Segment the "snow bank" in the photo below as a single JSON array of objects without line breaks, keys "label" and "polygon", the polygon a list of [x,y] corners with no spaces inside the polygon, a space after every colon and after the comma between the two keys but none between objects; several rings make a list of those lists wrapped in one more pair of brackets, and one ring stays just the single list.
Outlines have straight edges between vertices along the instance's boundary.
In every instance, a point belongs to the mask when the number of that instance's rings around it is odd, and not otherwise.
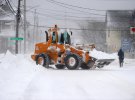
[{"label": "snow bank", "polygon": [[[1,67],[2,68],[8,68],[6,67],[11,66],[11,63],[15,60],[16,56],[11,53],[11,52],[7,50],[6,54],[1,58],[1,64],[2,62]],[[6,65],[5,66],[5,64],[6,64]]]},{"label": "snow bank", "polygon": [[0,59],[4,57],[5,54],[0,54]]},{"label": "snow bank", "polygon": [[93,51],[90,51],[90,56],[91,56],[98,59],[117,59],[118,57],[117,58],[117,53],[114,53],[110,54],[100,51],[95,50],[97,49],[93,49]]},{"label": "snow bank", "polygon": [[[16,55],[16,56],[11,53],[9,52],[11,51],[7,51],[7,52],[3,58],[1,59],[0,68],[0,91],[1,89],[0,94],[0,100],[19,100],[20,96],[22,96],[23,93],[28,85],[35,75],[39,70],[40,67],[37,67],[34,62],[30,61],[28,60],[30,59],[26,59],[26,57],[22,55]],[[29,54],[28,56],[30,56]]]},{"label": "snow bank", "polygon": [[0,54],[0,64],[1,62],[1,58],[2,60],[5,54]]}]

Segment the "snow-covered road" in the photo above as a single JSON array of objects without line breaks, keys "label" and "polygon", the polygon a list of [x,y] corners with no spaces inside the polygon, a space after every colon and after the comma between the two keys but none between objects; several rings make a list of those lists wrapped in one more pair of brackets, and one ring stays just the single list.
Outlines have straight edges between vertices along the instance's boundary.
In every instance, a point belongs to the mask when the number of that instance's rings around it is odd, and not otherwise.
[{"label": "snow-covered road", "polygon": [[88,70],[60,70],[46,69],[40,66],[36,66],[34,62],[31,60],[29,56],[18,55],[16,56],[12,55],[9,51],[4,57],[0,57],[0,62],[1,60],[0,67],[0,100],[65,100],[63,99],[70,100],[135,100],[135,59],[125,59],[124,67],[123,68],[119,68],[117,60],[112,63],[111,65],[107,66],[102,69]]}]

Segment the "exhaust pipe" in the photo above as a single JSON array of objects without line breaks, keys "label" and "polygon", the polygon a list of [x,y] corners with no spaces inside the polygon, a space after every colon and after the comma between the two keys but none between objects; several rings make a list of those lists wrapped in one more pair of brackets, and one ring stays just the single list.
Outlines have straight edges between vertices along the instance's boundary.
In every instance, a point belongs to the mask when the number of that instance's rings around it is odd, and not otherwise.
[{"label": "exhaust pipe", "polygon": [[46,36],[46,42],[49,40],[48,36],[48,32],[46,31],[45,30]]}]

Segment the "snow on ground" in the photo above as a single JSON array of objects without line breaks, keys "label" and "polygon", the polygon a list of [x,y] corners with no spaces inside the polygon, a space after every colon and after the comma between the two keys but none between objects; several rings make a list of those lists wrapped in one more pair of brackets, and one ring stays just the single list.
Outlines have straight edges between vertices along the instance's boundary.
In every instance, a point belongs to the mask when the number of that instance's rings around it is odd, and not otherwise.
[{"label": "snow on ground", "polygon": [[0,96],[0,100],[16,100],[20,97],[31,80],[37,72],[38,71],[38,67],[31,63],[27,60],[25,59],[23,55],[16,55],[18,56],[12,55],[8,50],[4,58],[1,59],[0,68],[0,91],[1,89]]},{"label": "snow on ground", "polygon": [[4,54],[0,54],[0,62],[1,64],[1,60],[4,56]]},{"label": "snow on ground", "polygon": [[13,55],[8,51],[4,57],[0,58],[1,63],[0,64],[0,100],[65,100],[63,99],[70,100],[123,100],[135,100],[135,59],[125,59],[124,66],[123,68],[119,68],[118,62],[118,58],[111,64],[101,69],[89,70],[61,70],[45,69],[44,67],[35,65],[35,62],[31,60],[30,55]]}]

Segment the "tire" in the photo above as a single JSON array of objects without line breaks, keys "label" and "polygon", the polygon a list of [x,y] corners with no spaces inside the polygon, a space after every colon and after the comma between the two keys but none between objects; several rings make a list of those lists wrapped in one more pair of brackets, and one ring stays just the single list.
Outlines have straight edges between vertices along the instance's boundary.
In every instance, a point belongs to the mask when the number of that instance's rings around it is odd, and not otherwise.
[{"label": "tire", "polygon": [[69,54],[65,57],[64,62],[65,60],[65,65],[68,69],[72,70],[77,69],[80,67],[81,62],[79,56],[75,54]]},{"label": "tire", "polygon": [[81,66],[82,69],[90,69],[90,68],[89,65],[88,67],[86,63],[82,63]]},{"label": "tire", "polygon": [[105,66],[101,65],[96,66],[99,68],[103,68]]},{"label": "tire", "polygon": [[94,67],[95,62],[91,60],[92,61],[88,61],[87,65],[86,63],[82,63],[81,66],[82,69],[94,69],[92,68],[96,69],[94,68],[95,66]]},{"label": "tire", "polygon": [[112,62],[106,62],[106,65],[108,65]]},{"label": "tire", "polygon": [[90,69],[95,69],[97,67],[93,64],[95,64],[95,61],[91,60],[90,60],[87,65],[87,67],[88,65]]},{"label": "tire", "polygon": [[65,69],[65,65],[60,64],[56,64],[58,65],[55,65],[57,69]]},{"label": "tire", "polygon": [[49,68],[50,61],[48,55],[46,54],[41,54],[37,56],[36,58],[36,62],[37,66],[38,64],[44,66],[45,68]]}]

